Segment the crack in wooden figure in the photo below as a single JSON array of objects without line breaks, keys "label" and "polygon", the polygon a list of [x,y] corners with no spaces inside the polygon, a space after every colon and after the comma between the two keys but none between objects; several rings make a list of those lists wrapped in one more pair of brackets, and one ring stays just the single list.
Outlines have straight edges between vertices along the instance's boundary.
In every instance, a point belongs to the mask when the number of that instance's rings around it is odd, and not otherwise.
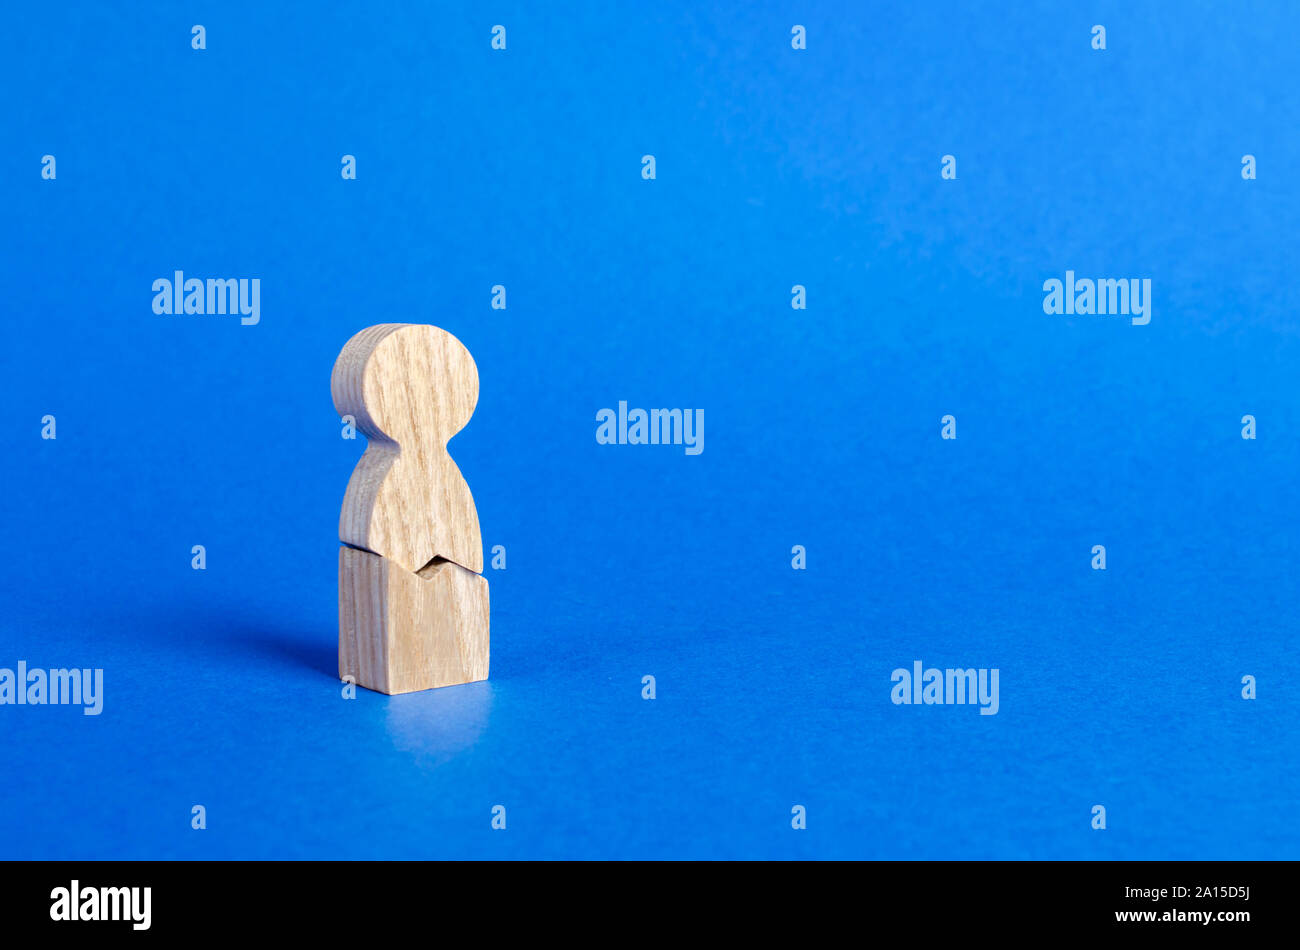
[{"label": "crack in wooden figure", "polygon": [[383,693],[395,694],[487,679],[489,664],[489,602],[478,517],[470,489],[447,450],[447,441],[467,424],[478,402],[478,372],[471,354],[454,335],[431,325],[380,324],[362,330],[347,342],[334,365],[330,387],[339,416],[352,415],[369,442],[349,481],[340,514],[339,607],[339,677]]}]

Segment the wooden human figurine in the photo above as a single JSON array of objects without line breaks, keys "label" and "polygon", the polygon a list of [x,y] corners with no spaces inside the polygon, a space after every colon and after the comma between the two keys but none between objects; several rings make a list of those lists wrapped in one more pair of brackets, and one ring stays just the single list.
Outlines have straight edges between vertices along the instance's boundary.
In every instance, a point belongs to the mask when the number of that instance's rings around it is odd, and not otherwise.
[{"label": "wooden human figurine", "polygon": [[370,442],[348,482],[340,517],[339,604],[339,677],[384,693],[395,694],[487,679],[489,666],[489,600],[478,517],[470,489],[447,451],[447,441],[468,423],[480,393],[476,366],[469,352],[454,335],[431,325],[379,324],[360,331],[347,342],[334,365],[330,388],[339,416],[351,415]]}]

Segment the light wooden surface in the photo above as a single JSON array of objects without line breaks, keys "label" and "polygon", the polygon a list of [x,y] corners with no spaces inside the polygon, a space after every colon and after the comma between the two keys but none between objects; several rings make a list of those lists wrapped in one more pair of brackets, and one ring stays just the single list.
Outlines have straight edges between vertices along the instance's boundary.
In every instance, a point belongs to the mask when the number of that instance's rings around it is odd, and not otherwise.
[{"label": "light wooden surface", "polygon": [[489,671],[489,606],[488,581],[450,561],[440,560],[414,575],[384,557],[345,546],[340,549],[339,572],[340,596],[339,646],[339,678],[351,677],[358,685],[384,693],[393,694],[485,680]]},{"label": "light wooden surface", "polygon": [[468,350],[450,333],[429,325],[383,324],[364,329],[349,340],[335,363],[330,387],[339,416],[351,414],[370,442],[348,485],[340,517],[340,541],[390,558],[414,573],[439,556],[479,574],[483,569],[480,525],[470,489],[446,449],[447,441],[469,421],[478,400],[478,371]]},{"label": "light wooden surface", "polygon": [[478,399],[478,371],[467,349],[450,333],[428,325],[384,324],[366,328],[349,340],[335,363],[330,386],[339,415],[352,415],[369,442],[348,483],[340,518],[339,603],[339,673],[364,687],[391,694],[487,679],[489,662],[489,587],[484,577],[479,520],[469,487],[447,451],[447,441],[469,421]]}]

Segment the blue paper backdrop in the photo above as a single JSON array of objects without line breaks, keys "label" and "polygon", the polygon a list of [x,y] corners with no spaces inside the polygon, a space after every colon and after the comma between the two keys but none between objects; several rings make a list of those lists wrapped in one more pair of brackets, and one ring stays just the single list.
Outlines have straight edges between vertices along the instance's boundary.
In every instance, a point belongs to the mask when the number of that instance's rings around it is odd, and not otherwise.
[{"label": "blue paper backdrop", "polygon": [[[1300,168],[1295,3],[710,4],[170,4],[14,6],[1,33],[0,276],[8,317],[3,358],[6,554],[0,574],[0,666],[103,668],[104,709],[1,706],[0,857],[447,857],[1300,858],[1296,638],[1300,341],[1293,247]],[[344,701],[336,675],[338,505],[363,442],[342,440],[327,385],[334,356],[358,328],[388,321],[436,323],[457,335],[475,355],[483,386],[475,418],[450,446],[478,501],[485,546],[505,545],[508,569],[492,572],[492,677],[484,683],[392,698],[365,691]],[[1042,283],[1065,274],[1152,279],[1152,321],[1044,314]],[[260,278],[261,320],[153,313],[151,282],[180,268],[189,276]],[[1000,710],[891,704],[891,671],[923,664],[1000,669]],[[618,405],[704,409],[704,448],[597,445],[595,412]],[[1107,546],[1107,571],[1090,569],[1092,545]],[[507,50],[490,49],[492,25],[507,27]],[[489,307],[492,285],[507,287],[507,309]],[[807,50],[791,49],[792,25],[807,27]],[[956,156],[957,180],[940,178],[942,155]],[[807,287],[807,310],[791,309],[792,285]],[[1242,179],[1242,155],[1257,156],[1258,179]],[[342,155],[357,157],[357,180],[340,177]],[[507,806],[507,830],[490,829],[495,804]],[[207,570],[190,569],[194,544],[206,546]],[[958,439],[939,438],[945,414],[956,416]],[[1106,25],[1107,49],[1091,48],[1092,25]],[[807,570],[791,569],[792,546],[806,546]],[[57,179],[41,178],[42,155],[57,157]]]}]

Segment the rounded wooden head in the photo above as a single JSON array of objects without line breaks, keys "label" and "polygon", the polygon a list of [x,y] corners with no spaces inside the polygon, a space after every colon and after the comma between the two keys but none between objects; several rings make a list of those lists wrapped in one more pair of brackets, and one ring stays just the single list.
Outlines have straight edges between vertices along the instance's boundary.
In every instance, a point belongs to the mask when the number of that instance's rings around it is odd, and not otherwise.
[{"label": "rounded wooden head", "polygon": [[335,363],[331,380],[333,400],[339,415],[351,415],[370,442],[349,483],[340,519],[340,540],[388,557],[414,573],[439,556],[476,572],[482,571],[482,549],[477,514],[468,485],[446,450],[447,442],[469,422],[477,403],[479,388],[477,368],[468,350],[454,335],[432,325],[382,324],[362,329],[347,342]]}]

